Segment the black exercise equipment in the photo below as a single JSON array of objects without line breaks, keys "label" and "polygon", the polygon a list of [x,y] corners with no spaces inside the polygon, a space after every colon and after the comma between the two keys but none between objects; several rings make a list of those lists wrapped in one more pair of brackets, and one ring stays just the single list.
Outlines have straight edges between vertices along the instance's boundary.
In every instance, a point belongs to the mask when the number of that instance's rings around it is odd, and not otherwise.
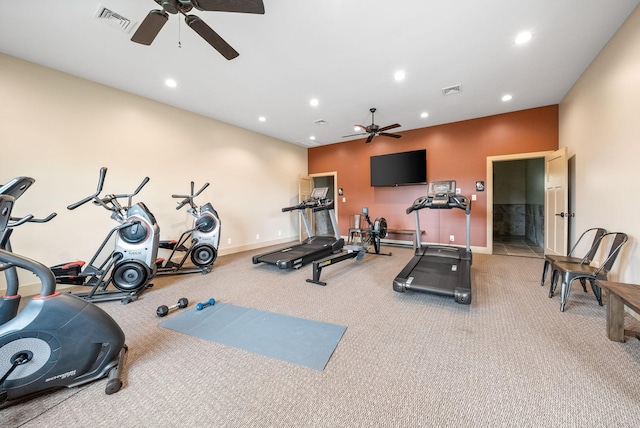
[{"label": "black exercise equipment", "polygon": [[[380,253],[381,240],[387,235],[387,220],[381,217],[377,218],[372,222],[369,216],[368,207],[363,207],[362,211],[365,219],[368,225],[368,229],[360,229],[360,245],[344,245],[342,249],[337,253],[322,259],[313,261],[312,265],[313,273],[313,279],[306,279],[307,282],[325,286],[326,282],[320,281],[320,276],[323,268],[337,263],[346,260],[355,258],[359,261],[363,259],[365,253],[390,256],[393,253]],[[374,254],[368,251],[371,244],[374,248]]]},{"label": "black exercise equipment", "polygon": [[470,247],[470,216],[471,204],[468,198],[456,194],[455,181],[445,181],[429,183],[429,192],[427,196],[417,198],[412,205],[406,210],[407,214],[414,212],[416,228],[416,236],[420,237],[419,210],[424,209],[463,209],[466,214],[466,248],[452,246],[432,245],[422,246],[419,238],[415,255],[393,281],[393,290],[403,293],[406,289],[454,297],[455,302],[462,304],[470,304],[472,299],[471,278],[472,253]]},{"label": "black exercise equipment", "polygon": [[[99,302],[119,300],[124,304],[137,300],[139,294],[153,286],[148,282],[156,275],[157,265],[157,255],[159,244],[159,227],[155,218],[143,202],[132,204],[132,197],[137,195],[149,180],[147,176],[132,194],[111,194],[100,197],[108,168],[101,168],[96,192],[75,203],[68,206],[68,210],[73,210],[90,201],[95,205],[100,206],[111,212],[111,218],[118,223],[108,234],[88,264],[83,261],[70,262],[51,267],[58,283],[65,284],[83,285],[91,287],[91,291],[75,294],[91,302]],[[115,247],[103,261],[97,262],[105,247],[113,238],[115,242]],[[127,206],[123,206],[118,200],[122,198],[127,199]],[[117,290],[107,290],[112,283]]]},{"label": "black exercise equipment", "polygon": [[[210,185],[206,182],[200,190],[194,193],[194,182],[192,181],[190,195],[172,195],[172,197],[182,199],[177,205],[176,210],[180,210],[184,206],[189,205],[188,211],[194,218],[192,227],[184,232],[178,240],[159,241],[159,248],[172,251],[166,260],[160,259],[156,275],[171,275],[195,273],[209,274],[210,269],[217,257],[220,235],[221,224],[218,214],[211,204],[207,203],[200,207],[194,204],[194,198],[198,196]],[[194,266],[184,266],[184,264],[189,257]],[[183,254],[179,261],[172,261],[178,253]]]},{"label": "black exercise equipment", "polygon": [[179,309],[185,308],[187,307],[189,302],[187,298],[180,298],[176,304],[170,306],[164,305],[159,306],[156,311],[156,315],[160,317],[164,317],[165,316],[170,312],[174,310]]},{"label": "black exercise equipment", "polygon": [[[304,265],[337,252],[344,246],[344,239],[340,237],[334,210],[334,201],[327,198],[328,187],[313,189],[310,197],[296,205],[281,209],[284,212],[300,210],[308,238],[299,244],[264,254],[253,256],[252,260],[254,264],[263,263],[275,265],[282,269],[297,269]],[[309,209],[314,215],[325,210],[328,214],[334,235],[327,235],[315,236],[311,229],[307,211]]]},{"label": "black exercise equipment", "polygon": [[[127,350],[124,333],[118,325],[110,316],[95,305],[71,294],[57,292],[55,278],[50,269],[40,263],[7,250],[7,243],[14,227],[32,219],[32,214],[11,223],[11,212],[15,198],[8,194],[0,194],[0,270],[5,272],[8,288],[18,288],[17,275],[9,274],[17,268],[24,269],[36,275],[41,283],[40,294],[33,297],[17,315],[1,317],[7,320],[0,327],[0,405],[4,406],[55,389],[75,387],[108,376],[105,392],[109,395],[120,390],[122,383],[120,376]],[[11,311],[11,307],[1,306],[0,311]]]}]

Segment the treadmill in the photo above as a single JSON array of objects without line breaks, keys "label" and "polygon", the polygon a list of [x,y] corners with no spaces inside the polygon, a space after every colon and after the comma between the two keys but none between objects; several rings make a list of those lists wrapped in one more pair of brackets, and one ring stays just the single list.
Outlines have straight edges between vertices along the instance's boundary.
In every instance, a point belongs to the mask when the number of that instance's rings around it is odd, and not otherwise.
[{"label": "treadmill", "polygon": [[[300,210],[308,238],[298,244],[268,253],[252,256],[253,264],[264,263],[274,265],[281,269],[297,269],[307,264],[340,251],[344,245],[344,239],[340,237],[334,209],[334,200],[327,199],[328,187],[314,188],[309,198],[294,206],[282,208],[282,212]],[[315,236],[312,231],[309,220],[308,211],[314,214],[326,211],[330,220],[334,235],[327,235]]]},{"label": "treadmill", "polygon": [[411,290],[453,297],[456,303],[465,304],[470,304],[472,299],[471,282],[471,275],[472,253],[470,247],[470,216],[471,204],[468,198],[457,194],[455,181],[430,182],[427,197],[420,197],[406,210],[407,214],[414,213],[417,237],[420,237],[419,210],[424,209],[463,209],[466,214],[466,248],[453,246],[435,245],[422,246],[419,238],[414,256],[393,281],[393,287],[394,291],[403,293],[407,290]]}]

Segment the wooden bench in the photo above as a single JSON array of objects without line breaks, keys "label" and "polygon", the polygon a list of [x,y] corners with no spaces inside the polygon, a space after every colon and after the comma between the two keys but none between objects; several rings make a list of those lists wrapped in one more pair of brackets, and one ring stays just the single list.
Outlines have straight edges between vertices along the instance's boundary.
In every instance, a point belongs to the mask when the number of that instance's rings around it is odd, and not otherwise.
[{"label": "wooden bench", "polygon": [[631,330],[624,330],[624,307],[625,305],[640,315],[640,285],[597,280],[597,284],[607,291],[607,334],[609,339],[613,341],[624,342],[626,336],[635,337],[640,338],[640,332]]},{"label": "wooden bench", "polygon": [[[416,229],[387,229],[387,235],[391,234],[396,235],[411,235],[412,237],[413,247],[414,251],[416,250],[417,246],[417,244]],[[422,230],[420,231],[421,235],[425,233],[425,232],[426,231]]]}]

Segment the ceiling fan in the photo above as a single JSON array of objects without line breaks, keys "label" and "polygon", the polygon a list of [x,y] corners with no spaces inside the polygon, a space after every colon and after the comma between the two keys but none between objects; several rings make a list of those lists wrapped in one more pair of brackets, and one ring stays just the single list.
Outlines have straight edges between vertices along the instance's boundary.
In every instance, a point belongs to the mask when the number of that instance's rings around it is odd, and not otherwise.
[{"label": "ceiling fan", "polygon": [[402,126],[396,123],[388,126],[380,127],[374,123],[374,115],[377,108],[369,108],[372,116],[372,121],[371,125],[367,126],[359,125],[354,125],[357,127],[365,131],[365,132],[343,136],[343,138],[348,137],[360,135],[368,135],[365,143],[370,143],[375,136],[382,136],[394,138],[399,138],[402,136],[398,134],[391,133],[385,132],[387,131]]},{"label": "ceiling fan", "polygon": [[132,37],[131,41],[145,45],[150,45],[164,25],[168,20],[169,14],[180,14],[185,15],[185,23],[228,60],[235,58],[240,54],[232,47],[198,16],[186,14],[194,8],[201,11],[213,11],[264,14],[263,0],[153,0],[161,6],[163,10],[151,10],[142,22]]}]

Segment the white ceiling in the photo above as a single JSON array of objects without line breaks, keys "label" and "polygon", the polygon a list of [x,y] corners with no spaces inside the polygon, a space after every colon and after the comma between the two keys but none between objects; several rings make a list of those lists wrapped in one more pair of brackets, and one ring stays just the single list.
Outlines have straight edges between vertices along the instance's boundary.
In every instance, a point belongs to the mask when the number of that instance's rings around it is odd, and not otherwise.
[{"label": "white ceiling", "polygon": [[[640,0],[264,0],[265,15],[193,11],[240,53],[239,57],[228,62],[184,23],[182,16],[173,15],[150,47],[129,41],[136,27],[129,33],[94,17],[101,5],[139,24],[149,11],[160,7],[152,0],[25,0],[5,2],[0,17],[0,52],[306,147],[329,144],[362,137],[341,138],[354,133],[353,124],[371,124],[370,107],[376,107],[375,123],[382,126],[400,122],[397,132],[558,103],[638,4]],[[525,29],[534,35],[527,45],[515,45],[514,37]],[[442,88],[460,84],[462,90],[459,94],[443,96]],[[170,89],[162,83],[169,77],[178,81],[178,88]],[[395,81],[393,75],[398,70],[406,71],[405,81]],[[509,103],[500,100],[507,92],[514,97]],[[316,108],[308,103],[313,97],[320,101]],[[426,119],[419,117],[424,110],[430,114]]]}]

